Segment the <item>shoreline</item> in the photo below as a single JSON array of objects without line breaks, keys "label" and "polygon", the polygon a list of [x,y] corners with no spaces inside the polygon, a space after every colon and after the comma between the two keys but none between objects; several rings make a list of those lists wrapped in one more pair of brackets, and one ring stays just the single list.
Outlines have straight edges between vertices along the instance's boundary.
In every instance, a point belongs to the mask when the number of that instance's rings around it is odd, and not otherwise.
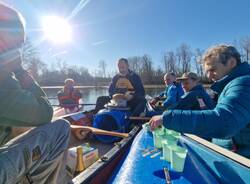
[{"label": "shoreline", "polygon": [[[87,85],[89,86],[75,86],[75,88],[79,89],[94,88],[107,88],[110,86],[102,85],[104,86],[99,85],[101,86],[93,86]],[[157,85],[154,84],[150,85],[144,85],[144,88],[150,89],[157,88],[165,88],[165,85]],[[65,86],[42,86],[42,89],[60,89],[64,87]],[[202,85],[206,88],[209,88],[211,84],[204,84]]]},{"label": "shoreline", "polygon": [[[79,89],[94,88],[106,88],[110,87],[105,85],[103,86],[75,86],[75,88]],[[42,86],[42,89],[60,89],[64,87],[65,86]],[[144,85],[145,88],[165,88],[165,85]]]}]

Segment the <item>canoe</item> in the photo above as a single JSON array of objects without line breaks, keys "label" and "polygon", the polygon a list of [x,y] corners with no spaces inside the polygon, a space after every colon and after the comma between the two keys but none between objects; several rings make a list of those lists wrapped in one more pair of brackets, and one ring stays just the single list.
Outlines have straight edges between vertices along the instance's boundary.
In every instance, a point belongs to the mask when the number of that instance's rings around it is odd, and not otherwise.
[{"label": "canoe", "polygon": [[152,134],[143,129],[136,137],[134,140],[128,155],[125,160],[113,174],[113,176],[109,179],[108,183],[113,183],[118,184],[126,182],[127,183],[145,184],[150,183],[167,183],[164,173],[163,167],[168,168],[170,177],[169,183],[202,184],[209,183],[213,184],[222,183],[238,183],[236,184],[250,183],[250,160],[239,155],[224,149],[196,136],[187,134],[180,136],[178,144],[188,150],[183,172],[176,172],[170,165],[170,163],[164,160],[160,159],[161,155],[159,155],[153,158],[150,155],[143,157],[142,151],[149,147],[153,147],[153,141]]},{"label": "canoe", "polygon": [[[112,144],[106,144],[101,142],[97,140],[92,136],[86,140],[82,141],[76,140],[76,138],[73,142],[74,146],[77,146],[82,144],[88,142],[91,147],[99,149],[98,150],[99,154],[99,158],[97,161],[82,172],[80,174],[73,178],[71,182],[77,184],[87,183],[100,184],[106,183],[119,163],[124,159],[126,154],[128,151],[133,140],[141,128],[139,127],[141,126],[134,126],[129,132],[129,137],[121,139],[121,140]],[[63,117],[74,125],[74,119],[73,115],[67,115]],[[87,111],[83,112],[79,112],[78,114],[82,114],[91,113],[91,111]]]}]

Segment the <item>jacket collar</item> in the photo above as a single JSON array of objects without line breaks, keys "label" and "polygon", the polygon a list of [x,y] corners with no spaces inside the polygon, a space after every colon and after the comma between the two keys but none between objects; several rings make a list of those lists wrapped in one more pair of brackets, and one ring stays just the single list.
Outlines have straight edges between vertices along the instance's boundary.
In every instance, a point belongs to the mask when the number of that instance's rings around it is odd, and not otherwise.
[{"label": "jacket collar", "polygon": [[203,88],[201,84],[199,84],[197,85],[190,90],[191,91],[199,91],[203,90]]},{"label": "jacket collar", "polygon": [[238,66],[233,69],[229,74],[225,76],[221,79],[215,82],[211,87],[212,90],[219,94],[221,93],[224,88],[229,82],[238,77],[250,74],[250,65],[248,63],[244,62],[245,63],[242,63]]},{"label": "jacket collar", "polygon": [[132,73],[134,72],[129,69],[127,74],[125,75],[120,74],[122,73],[118,73],[118,75],[124,77],[129,77],[127,76],[134,74]]}]

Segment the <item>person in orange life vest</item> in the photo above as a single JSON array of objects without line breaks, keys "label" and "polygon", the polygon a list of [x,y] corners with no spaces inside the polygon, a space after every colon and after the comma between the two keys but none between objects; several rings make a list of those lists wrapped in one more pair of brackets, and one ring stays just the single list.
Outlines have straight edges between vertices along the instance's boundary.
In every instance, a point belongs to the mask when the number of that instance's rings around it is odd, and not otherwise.
[{"label": "person in orange life vest", "polygon": [[60,90],[57,95],[58,97],[59,102],[61,107],[71,110],[71,111],[77,109],[75,110],[79,110],[79,101],[82,96],[81,92],[77,89],[74,88],[74,83],[75,83],[73,79],[69,78],[65,80],[65,84],[63,89]]}]

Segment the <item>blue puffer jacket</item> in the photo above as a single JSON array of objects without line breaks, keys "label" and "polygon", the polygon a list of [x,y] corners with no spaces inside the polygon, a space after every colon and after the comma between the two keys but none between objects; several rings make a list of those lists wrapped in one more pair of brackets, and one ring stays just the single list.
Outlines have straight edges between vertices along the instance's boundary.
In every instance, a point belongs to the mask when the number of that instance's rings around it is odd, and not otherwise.
[{"label": "blue puffer jacket", "polygon": [[246,63],[242,63],[234,69],[226,76],[213,84],[212,89],[218,93],[219,97],[218,102],[216,106],[213,110],[203,110],[199,111],[193,110],[172,110],[166,111],[163,115],[163,123],[166,128],[172,129],[181,132],[186,133],[190,133],[205,137],[216,138],[228,138],[233,137],[235,142],[238,147],[238,152],[245,156],[250,157],[250,86],[250,65]]},{"label": "blue puffer jacket", "polygon": [[212,109],[214,108],[214,104],[212,100],[205,90],[202,85],[199,84],[193,88],[188,92],[184,95],[183,95],[175,107],[172,108],[174,109],[191,110],[201,110],[200,103],[199,105],[198,98],[201,98],[203,101],[206,107],[203,108],[208,109]]},{"label": "blue puffer jacket", "polygon": [[163,102],[163,105],[166,109],[173,108],[177,103],[180,99],[183,94],[184,96],[184,92],[182,86],[178,83],[174,83],[170,85],[166,88],[165,96],[168,98]]}]

